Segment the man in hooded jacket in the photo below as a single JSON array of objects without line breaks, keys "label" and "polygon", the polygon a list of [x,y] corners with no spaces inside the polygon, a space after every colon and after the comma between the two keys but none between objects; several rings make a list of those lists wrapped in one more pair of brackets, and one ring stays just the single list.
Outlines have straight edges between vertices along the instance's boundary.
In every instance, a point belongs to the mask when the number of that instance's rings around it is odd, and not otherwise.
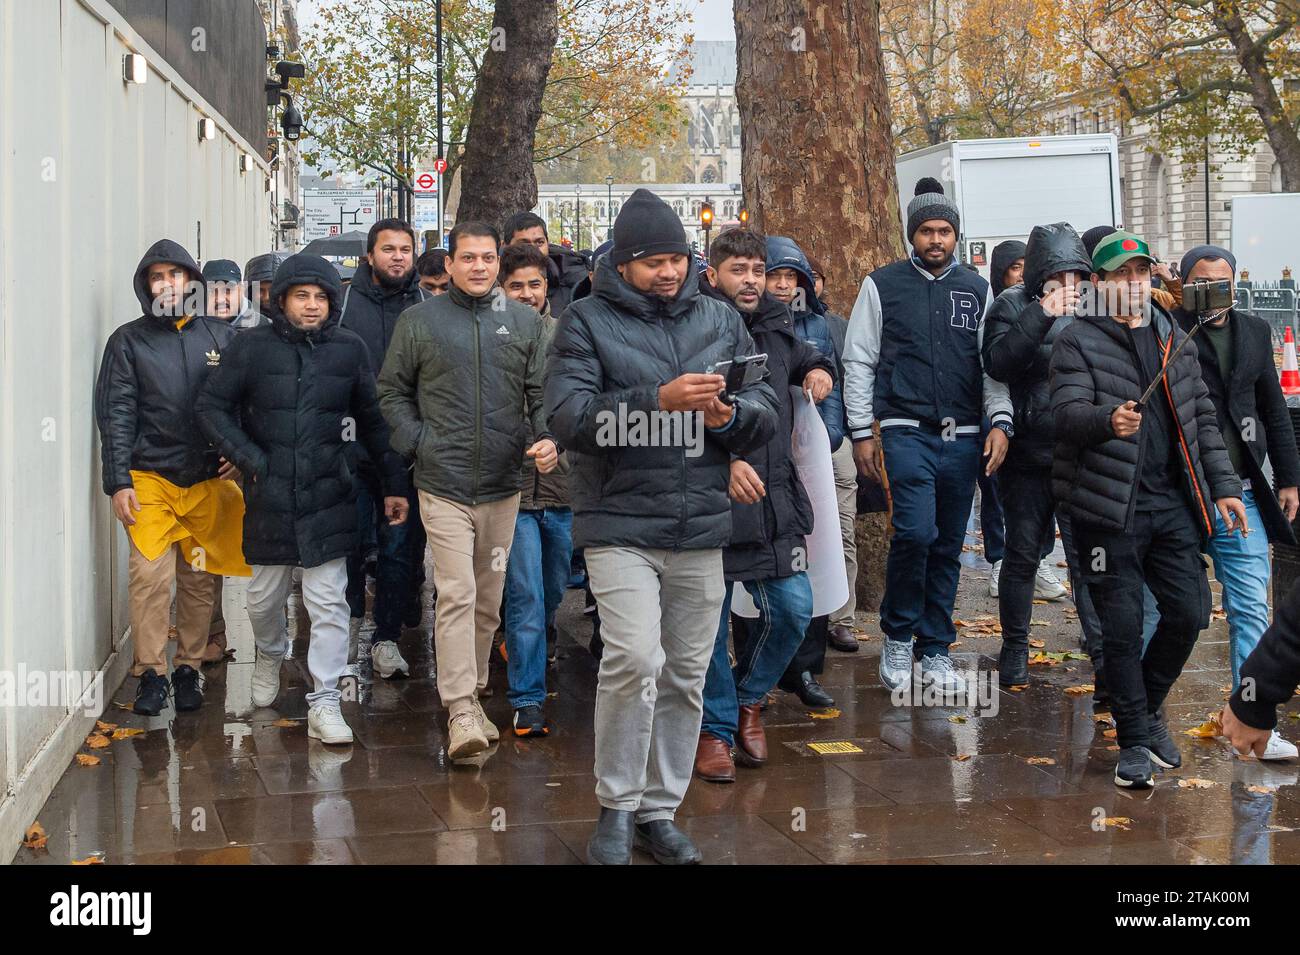
[{"label": "man in hooded jacket", "polygon": [[[1059,520],[1085,647],[1093,661],[1096,687],[1094,702],[1105,705],[1100,626],[1083,582],[1068,514],[1056,516],[1051,483],[1052,454],[1055,437],[1049,379],[1052,347],[1058,335],[1075,317],[1080,285],[1091,276],[1091,261],[1077,232],[1067,223],[1035,226],[1023,251],[1023,282],[1001,291],[987,315],[982,352],[988,375],[1009,385],[1016,437],[998,474],[999,490],[1016,505],[1006,511],[1006,553],[1000,576],[999,599],[1002,639],[998,678],[1004,687],[1028,683],[1029,626],[1038,570],[1043,552],[1050,552],[1055,542],[1055,522]],[[995,248],[993,275],[999,279],[998,256]]]},{"label": "man in hooded jacket", "polygon": [[270,324],[243,334],[216,373],[209,378],[195,406],[198,423],[210,440],[247,475],[247,510],[244,517],[243,549],[254,570],[247,589],[248,611],[257,645],[251,695],[256,706],[271,706],[279,692],[281,664],[290,644],[283,608],[293,582],[293,568],[302,566],[302,594],[312,625],[307,665],[315,687],[308,694],[308,736],[328,744],[350,744],[353,734],[341,715],[338,682],[346,667],[349,641],[346,558],[356,547],[358,528],[348,444],[359,439],[382,471],[385,516],[395,525],[407,519],[407,491],[403,460],[389,447],[389,431],[380,411],[366,347],[355,333],[338,325],[342,291],[335,267],[316,255],[295,255],[280,266],[272,283]]},{"label": "man in hooded jacket", "polygon": [[[807,257],[792,239],[780,235],[767,238],[766,286],[768,293],[789,307],[793,316],[795,334],[828,357],[840,368],[840,353],[836,345],[839,336],[825,306],[816,293],[816,279]],[[824,615],[812,619],[804,638],[778,683],[783,690],[796,693],[806,705],[824,707],[833,705],[834,700],[815,678],[823,672],[826,649],[829,643],[849,652],[857,651],[857,641],[851,634],[835,636],[831,631],[831,615]],[[839,375],[831,393],[817,407],[827,430],[834,463],[846,433],[846,423]]]},{"label": "man in hooded jacket", "polygon": [[[130,545],[128,588],[134,655],[132,674],[140,678],[134,708],[143,715],[158,715],[174,686],[176,710],[197,710],[203,701],[199,672],[210,631],[215,590],[212,575],[248,576],[250,571],[242,556],[239,528],[244,506],[233,465],[220,458],[195,425],[194,400],[209,373],[219,366],[236,333],[226,322],[203,317],[205,290],[200,269],[186,250],[165,238],[151,245],[136,268],[133,285],[144,314],[116,330],[107,342],[95,387],[95,414],[101,442],[103,491],[112,498],[114,514],[127,530]],[[173,584],[176,592],[177,647],[172,684],[164,677]]]}]

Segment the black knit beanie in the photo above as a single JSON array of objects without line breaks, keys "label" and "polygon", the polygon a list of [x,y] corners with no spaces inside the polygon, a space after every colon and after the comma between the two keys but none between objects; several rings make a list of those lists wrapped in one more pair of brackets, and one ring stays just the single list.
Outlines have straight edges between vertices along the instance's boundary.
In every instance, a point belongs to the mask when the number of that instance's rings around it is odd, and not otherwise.
[{"label": "black knit beanie", "polygon": [[689,255],[690,251],[684,227],[676,214],[666,202],[647,189],[637,188],[623,204],[613,224],[613,246],[609,253],[611,263],[617,265],[654,255],[669,253]]}]

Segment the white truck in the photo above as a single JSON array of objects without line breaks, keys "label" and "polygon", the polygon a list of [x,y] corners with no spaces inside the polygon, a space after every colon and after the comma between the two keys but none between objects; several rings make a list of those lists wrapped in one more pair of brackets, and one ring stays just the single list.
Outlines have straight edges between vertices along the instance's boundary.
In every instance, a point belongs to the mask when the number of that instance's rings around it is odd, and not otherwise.
[{"label": "white truck", "polygon": [[1300,248],[1294,240],[1296,222],[1300,222],[1300,193],[1239,194],[1230,200],[1231,218],[1230,248],[1237,260],[1238,274],[1248,270],[1251,282],[1277,282],[1282,278],[1284,268],[1300,275]]},{"label": "white truck", "polygon": [[1034,225],[1068,221],[1080,234],[1097,225],[1121,226],[1121,198],[1117,138],[1109,134],[1096,134],[951,141],[905,153],[895,160],[902,222],[906,225],[906,209],[919,179],[927,176],[937,179],[960,209],[961,227],[957,253],[960,260],[975,265],[983,276],[989,279],[989,261],[993,247],[1006,239],[1025,241]]}]

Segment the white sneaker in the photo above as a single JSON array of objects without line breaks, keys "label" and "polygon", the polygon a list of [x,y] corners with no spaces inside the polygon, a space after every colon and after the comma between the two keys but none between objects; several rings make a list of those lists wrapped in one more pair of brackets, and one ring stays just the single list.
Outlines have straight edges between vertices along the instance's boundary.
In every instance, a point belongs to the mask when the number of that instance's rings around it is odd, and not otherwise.
[{"label": "white sneaker", "polygon": [[453,760],[475,755],[486,749],[490,746],[476,713],[473,709],[467,709],[449,718],[448,725],[449,737],[447,751],[448,757]]},{"label": "white sneaker", "polygon": [[999,597],[999,578],[1002,561],[1000,560],[993,563],[989,580],[989,595],[995,597]]},{"label": "white sneaker", "polygon": [[1045,557],[1040,563],[1036,572],[1034,584],[1034,597],[1038,599],[1056,600],[1066,596],[1067,591],[1049,564]]},{"label": "white sneaker", "polygon": [[317,739],[326,744],[350,744],[354,741],[352,731],[342,716],[338,703],[321,703],[310,708],[308,715],[308,736],[313,739]]},{"label": "white sneaker", "polygon": [[373,670],[380,678],[391,679],[399,673],[404,677],[409,677],[409,666],[400,653],[395,641],[386,640],[377,642],[372,645],[371,658]]},{"label": "white sneaker", "polygon": [[500,734],[498,729],[494,723],[488,718],[484,710],[481,702],[476,695],[473,701],[477,716],[484,734],[490,744],[499,742],[500,738]]},{"label": "white sneaker", "polygon": [[921,657],[921,678],[923,687],[935,685],[944,696],[966,697],[967,688],[964,678],[956,671],[949,657],[936,654],[931,654]]},{"label": "white sneaker", "polygon": [[1265,753],[1259,758],[1263,760],[1284,760],[1293,759],[1300,755],[1300,749],[1282,737],[1274,729],[1266,746]]},{"label": "white sneaker", "polygon": [[886,638],[879,661],[879,674],[882,681],[891,691],[910,682],[912,675],[913,659],[911,641],[897,641]]},{"label": "white sneaker", "polygon": [[283,657],[273,657],[256,649],[255,654],[255,664],[251,682],[252,703],[258,707],[268,707],[272,705],[280,690],[280,673]]}]

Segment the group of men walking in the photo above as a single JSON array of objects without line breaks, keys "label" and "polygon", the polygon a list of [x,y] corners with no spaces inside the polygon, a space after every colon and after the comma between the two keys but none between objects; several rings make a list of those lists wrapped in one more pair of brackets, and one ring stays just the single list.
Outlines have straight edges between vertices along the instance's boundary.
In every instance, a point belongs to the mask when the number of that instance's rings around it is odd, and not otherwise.
[{"label": "group of men walking", "polygon": [[[1290,534],[1300,468],[1262,322],[1235,310],[1214,317],[1167,311],[1150,301],[1151,255],[1138,237],[1110,229],[1093,250],[1064,222],[1035,228],[996,301],[985,279],[956,261],[959,214],[938,183],[924,180],[907,211],[912,254],[867,276],[847,322],[824,308],[821,271],[792,240],[735,228],[718,235],[699,269],[678,216],[648,189],[634,192],[590,264],[549,245],[543,220],[523,212],[504,225],[459,222],[442,249],[415,258],[415,235],[405,222],[384,219],[370,230],[366,259],[345,288],[334,266],[309,254],[249,263],[256,294],[243,301],[235,262],[195,263],[175,242],[157,242],[142,259],[134,283],[144,314],[110,337],[95,390],[105,490],[128,533],[138,713],[159,714],[171,692],[178,712],[202,705],[201,663],[225,656],[218,626],[221,576],[244,576],[256,648],[252,702],[273,706],[289,641],[285,605],[298,567],[310,626],[308,735],[332,745],[353,740],[338,699],[353,618],[363,616],[373,547],[373,671],[384,679],[410,675],[397,641],[422,615],[426,547],[432,558],[437,689],[447,713],[447,755],[455,761],[488,751],[501,734],[482,706],[502,608],[513,735],[542,738],[553,730],[544,710],[557,607],[577,568],[598,609],[601,648],[594,726],[599,820],[587,851],[592,863],[627,863],[635,845],[669,865],[699,861],[701,853],[672,821],[693,774],[718,784],[768,760],[761,710],[778,686],[816,707],[834,702],[816,678],[828,646],[851,652],[857,493],[889,480],[894,530],[881,615],[881,681],[892,690],[913,679],[964,698],[965,679],[949,658],[960,553],[978,477],[998,475],[1006,503],[1006,552],[1000,575],[1003,685],[1027,683],[1029,609],[1040,564],[1060,526],[1098,691],[1119,726],[1118,785],[1149,786],[1153,768],[1179,764],[1159,708],[1210,614],[1202,549],[1214,555],[1232,633],[1234,679],[1267,623],[1268,548],[1245,536],[1261,520],[1270,536]],[[807,554],[815,515],[796,454],[823,457],[835,476],[849,602],[816,618]],[[1230,253],[1205,247],[1183,263],[1183,282],[1233,271]],[[794,420],[808,401],[817,407],[815,447],[794,446]],[[758,617],[743,621],[729,613],[737,586],[752,598]],[[177,648],[170,683],[165,656],[174,583]],[[1144,582],[1159,616],[1143,653]],[[1208,318],[1201,341],[1180,349],[1187,332]],[[1267,457],[1281,492],[1275,496],[1261,470]],[[1161,374],[1160,386],[1139,409],[1134,402]],[[1274,735],[1271,756],[1290,746]]]}]

